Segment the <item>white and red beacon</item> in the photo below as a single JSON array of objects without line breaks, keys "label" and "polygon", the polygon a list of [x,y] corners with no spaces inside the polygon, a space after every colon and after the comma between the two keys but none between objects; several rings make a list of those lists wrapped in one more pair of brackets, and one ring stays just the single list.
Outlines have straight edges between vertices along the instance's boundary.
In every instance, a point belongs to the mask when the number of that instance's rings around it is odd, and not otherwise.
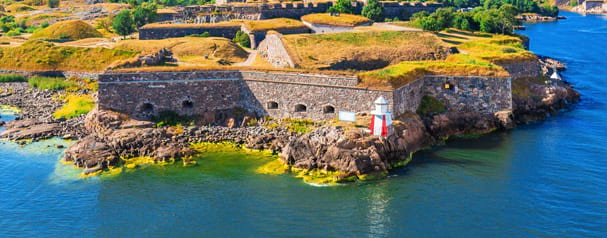
[{"label": "white and red beacon", "polygon": [[376,136],[387,137],[392,133],[392,112],[388,112],[388,102],[382,95],[374,102],[375,106],[375,110],[371,112],[372,117],[370,126],[370,130],[372,134]]}]

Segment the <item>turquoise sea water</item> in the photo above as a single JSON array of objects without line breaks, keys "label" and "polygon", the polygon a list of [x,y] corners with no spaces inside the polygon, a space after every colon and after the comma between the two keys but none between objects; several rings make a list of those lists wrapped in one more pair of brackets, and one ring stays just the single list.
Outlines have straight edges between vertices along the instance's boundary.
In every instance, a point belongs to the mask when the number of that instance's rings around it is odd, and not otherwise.
[{"label": "turquoise sea water", "polygon": [[[523,33],[531,36],[531,51],[563,60],[570,69],[563,74],[583,94],[583,101],[572,109],[554,116],[543,122],[520,127],[514,131],[497,133],[474,140],[454,141],[445,146],[416,154],[411,166],[396,171],[386,180],[333,187],[313,187],[289,176],[271,176],[254,174],[254,169],[266,161],[261,158],[247,158],[235,153],[213,153],[205,155],[194,168],[150,167],[112,177],[77,179],[77,170],[57,162],[62,152],[53,145],[66,142],[54,140],[22,147],[12,143],[0,143],[0,237],[324,237],[607,237],[607,75],[606,50],[607,40],[607,19],[602,16],[584,16],[563,12],[569,20],[531,25]],[[4,115],[3,120],[12,119]]]}]

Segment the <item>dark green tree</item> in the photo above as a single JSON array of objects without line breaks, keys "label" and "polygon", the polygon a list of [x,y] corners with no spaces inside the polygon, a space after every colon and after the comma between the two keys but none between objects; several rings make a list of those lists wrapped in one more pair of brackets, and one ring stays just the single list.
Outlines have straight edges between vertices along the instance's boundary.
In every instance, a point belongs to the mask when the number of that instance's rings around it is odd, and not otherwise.
[{"label": "dark green tree", "polygon": [[49,8],[55,8],[59,7],[60,3],[60,0],[48,0],[47,4]]},{"label": "dark green tree", "polygon": [[354,11],[355,10],[350,0],[337,0],[333,6],[329,9],[329,12],[334,12],[347,13],[352,14]]},{"label": "dark green tree", "polygon": [[374,21],[379,21],[383,19],[384,17],[384,9],[382,5],[376,0],[368,0],[366,5],[363,7],[362,11],[362,15]]},{"label": "dark green tree", "polygon": [[146,24],[153,22],[157,15],[156,11],[157,7],[155,4],[149,4],[145,3],[140,6],[135,8],[132,13],[134,22],[135,22],[136,27],[140,27]]},{"label": "dark green tree", "polygon": [[236,43],[244,47],[250,48],[250,39],[248,34],[242,31],[238,31],[235,36],[233,40]]},{"label": "dark green tree", "polygon": [[133,19],[131,13],[127,10],[123,10],[115,16],[113,20],[112,26],[114,30],[114,32],[124,37],[134,32],[135,31]]}]

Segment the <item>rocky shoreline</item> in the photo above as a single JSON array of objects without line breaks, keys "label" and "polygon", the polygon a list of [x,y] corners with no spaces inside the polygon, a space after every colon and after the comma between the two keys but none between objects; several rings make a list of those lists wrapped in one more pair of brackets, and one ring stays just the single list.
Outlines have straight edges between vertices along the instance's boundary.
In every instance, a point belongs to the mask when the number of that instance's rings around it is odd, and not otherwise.
[{"label": "rocky shoreline", "polygon": [[[271,150],[280,155],[280,159],[289,167],[306,170],[338,171],[342,177],[385,176],[390,169],[405,165],[411,160],[413,153],[443,141],[450,137],[471,134],[484,134],[497,130],[511,129],[517,125],[544,119],[573,103],[579,101],[580,95],[565,81],[552,81],[545,78],[513,79],[513,113],[500,112],[493,115],[483,115],[472,112],[465,113],[450,111],[425,115],[410,113],[395,118],[394,133],[387,138],[375,137],[364,133],[360,128],[325,125],[305,134],[297,134],[281,128],[269,129],[263,126],[241,127],[203,126],[160,126],[148,121],[138,121],[115,112],[94,110],[87,115],[69,120],[54,120],[51,113],[61,106],[61,102],[52,98],[56,92],[31,89],[24,83],[1,83],[0,105],[11,105],[24,109],[17,120],[6,123],[6,130],[0,134],[0,138],[12,140],[30,139],[34,141],[54,137],[78,139],[76,143],[65,151],[65,160],[85,169],[84,173],[91,173],[121,164],[121,158],[150,157],[159,162],[180,158],[187,158],[195,153],[190,147],[191,143],[202,142],[219,142],[230,141],[248,148]],[[549,74],[553,68],[565,69],[558,61],[542,58],[543,72]]]}]

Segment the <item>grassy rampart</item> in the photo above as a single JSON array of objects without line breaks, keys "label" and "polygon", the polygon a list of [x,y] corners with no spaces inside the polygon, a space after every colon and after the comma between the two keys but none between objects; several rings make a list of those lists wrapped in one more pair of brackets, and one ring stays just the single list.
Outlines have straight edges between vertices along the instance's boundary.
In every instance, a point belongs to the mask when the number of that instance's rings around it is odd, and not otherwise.
[{"label": "grassy rampart", "polygon": [[7,69],[37,71],[58,71],[62,70],[69,71],[101,71],[114,62],[135,56],[136,52],[112,49],[100,48],[84,48],[76,47],[56,46],[51,43],[33,40],[16,47],[4,47],[0,48],[0,69]]},{"label": "grassy rampart", "polygon": [[446,34],[437,33],[444,40],[450,41],[454,37],[462,42],[453,43],[461,53],[457,54],[452,54],[444,60],[436,61],[425,61],[403,62],[378,70],[361,73],[359,86],[364,87],[388,89],[400,87],[415,80],[425,75],[479,76],[490,76],[505,77],[509,76],[508,72],[497,64],[518,61],[525,61],[538,59],[534,54],[524,49],[521,39],[514,36],[496,35],[484,35],[480,37],[475,35],[467,36],[465,32],[461,32],[443,37]]},{"label": "grassy rampart", "polygon": [[304,21],[313,24],[318,24],[336,26],[352,27],[371,23],[372,21],[364,16],[348,14],[341,14],[338,16],[333,16],[328,13],[318,13],[316,14],[312,14],[306,15],[301,18],[303,22]]},{"label": "grassy rampart", "polygon": [[356,62],[361,65],[371,66],[380,62],[383,66],[409,60],[423,60],[438,57],[446,51],[446,46],[438,37],[431,33],[423,32],[403,32],[392,31],[388,32],[349,32],[326,34],[312,34],[286,35],[282,38],[286,45],[291,55],[299,63],[300,67],[309,69],[330,68],[334,65],[346,62]]}]

